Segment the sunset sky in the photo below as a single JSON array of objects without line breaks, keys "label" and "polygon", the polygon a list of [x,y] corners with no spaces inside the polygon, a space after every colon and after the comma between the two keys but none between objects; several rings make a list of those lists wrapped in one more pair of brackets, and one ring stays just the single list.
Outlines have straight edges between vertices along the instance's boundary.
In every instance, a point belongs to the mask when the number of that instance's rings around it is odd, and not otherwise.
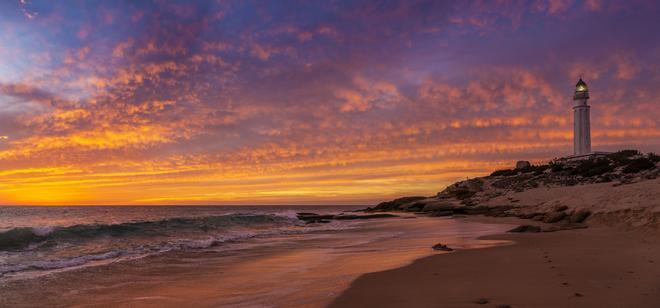
[{"label": "sunset sky", "polygon": [[519,159],[541,162],[572,153],[572,96],[575,83],[581,74],[590,87],[593,150],[609,151],[626,148],[660,152],[660,7],[657,1],[316,1],[15,1],[0,1],[0,204],[369,204],[405,195],[432,195],[455,181],[510,167]]}]

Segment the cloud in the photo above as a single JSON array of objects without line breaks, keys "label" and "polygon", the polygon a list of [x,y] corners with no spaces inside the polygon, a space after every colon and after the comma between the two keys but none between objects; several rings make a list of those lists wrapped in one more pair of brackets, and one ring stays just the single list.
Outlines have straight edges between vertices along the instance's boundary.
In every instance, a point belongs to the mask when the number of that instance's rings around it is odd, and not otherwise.
[{"label": "cloud", "polygon": [[53,94],[45,90],[22,83],[0,83],[0,95],[11,97],[21,102],[34,102],[42,104],[51,105],[56,105],[60,100],[56,98]]},{"label": "cloud", "polygon": [[[381,4],[347,2],[301,3],[297,10],[280,10],[281,3],[110,3],[79,2],[75,11],[58,2],[39,4],[40,18],[28,24],[18,11],[16,19],[9,19],[2,31],[11,38],[0,53],[13,61],[0,64],[0,104],[4,111],[0,131],[11,137],[0,142],[0,202],[5,203],[210,203],[365,203],[405,194],[433,194],[456,179],[488,173],[521,158],[539,162],[571,152],[571,97],[576,78],[583,73],[591,89],[593,147],[606,151],[630,146],[658,152],[658,59],[656,34],[646,32],[656,20],[652,9],[622,12],[594,1],[579,5],[570,1],[490,2],[461,2],[395,1]],[[30,29],[19,36],[10,29]],[[94,12],[93,19],[80,12]],[[39,108],[17,108],[29,104]]]},{"label": "cloud", "polygon": [[28,8],[30,5],[30,1],[26,0],[19,0],[19,1],[23,15],[30,20],[34,19],[39,15],[38,12],[36,12]]}]

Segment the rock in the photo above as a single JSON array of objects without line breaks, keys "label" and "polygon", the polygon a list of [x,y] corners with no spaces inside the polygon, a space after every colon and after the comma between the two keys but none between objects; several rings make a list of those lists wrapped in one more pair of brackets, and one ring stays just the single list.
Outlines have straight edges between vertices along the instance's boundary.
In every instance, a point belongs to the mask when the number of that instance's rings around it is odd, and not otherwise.
[{"label": "rock", "polygon": [[536,233],[541,232],[541,227],[530,225],[522,225],[515,228],[508,231],[508,232],[523,233]]},{"label": "rock", "polygon": [[419,212],[423,210],[425,206],[425,204],[420,202],[417,202],[403,209],[407,212]]},{"label": "rock", "polygon": [[524,219],[531,219],[537,216],[538,215],[540,214],[536,213],[522,213],[524,214],[519,214],[518,217]]},{"label": "rock", "polygon": [[431,202],[427,202],[424,208],[425,211],[442,211],[458,209],[464,207],[457,203],[459,202],[450,201],[438,200]]},{"label": "rock", "polygon": [[307,221],[311,221],[324,220],[333,219],[334,215],[321,215],[310,213],[305,213],[308,215],[297,215],[297,218],[300,220]]},{"label": "rock", "polygon": [[321,223],[328,223],[332,222],[330,220],[320,219],[312,219],[308,220],[304,220],[306,224]]},{"label": "rock", "polygon": [[485,298],[481,298],[479,299],[478,299],[475,303],[483,305],[484,304],[488,304],[489,302],[489,300]]},{"label": "rock", "polygon": [[543,214],[537,214],[537,215],[531,218],[531,220],[535,221],[539,221],[543,220],[543,219],[545,215]]},{"label": "rock", "polygon": [[553,209],[557,212],[561,212],[564,211],[568,209],[568,206],[563,205],[561,206],[557,206]]},{"label": "rock", "polygon": [[564,212],[552,212],[554,213],[549,213],[544,216],[543,221],[543,222],[548,223],[555,223],[560,221],[566,217],[568,215]]},{"label": "rock", "polygon": [[333,215],[335,216],[329,215],[333,217],[330,219],[342,220],[346,220],[365,219],[386,218],[390,218],[399,217],[399,216],[391,214],[381,213],[383,214],[378,214],[358,215]]},{"label": "rock", "polygon": [[405,197],[386,202],[383,202],[374,207],[372,210],[377,211],[386,211],[399,210],[404,205],[416,202],[428,198],[421,196],[414,196],[412,197]]},{"label": "rock", "polygon": [[298,216],[318,216],[318,214],[317,213],[305,212],[300,212],[296,213],[297,215]]},{"label": "rock", "polygon": [[531,167],[531,165],[529,161],[518,161],[517,160],[515,169],[522,169]]},{"label": "rock", "polygon": [[548,226],[550,227],[545,227],[540,231],[545,232],[554,232],[562,230],[560,227],[554,226]]},{"label": "rock", "polygon": [[455,250],[443,244],[439,243],[431,247],[435,250],[444,251],[451,251]]},{"label": "rock", "polygon": [[573,213],[569,218],[569,222],[574,223],[581,223],[588,218],[591,214],[591,212],[587,210],[580,210],[578,211]]},{"label": "rock", "polygon": [[484,215],[488,214],[491,210],[490,208],[483,206],[476,206],[474,207],[466,208],[462,211],[466,214],[471,215]]},{"label": "rock", "polygon": [[350,214],[328,215],[321,215],[313,213],[298,213],[297,218],[308,223],[327,223],[331,220],[345,220],[366,219],[383,218],[387,218],[400,217],[392,214],[382,213],[375,214],[355,215]]},{"label": "rock", "polygon": [[567,224],[563,224],[560,226],[560,230],[566,230],[581,229],[589,227],[585,224],[579,223],[565,223]]},{"label": "rock", "polygon": [[437,211],[431,212],[430,217],[438,217],[453,216],[453,211],[449,210],[445,210],[441,211]]}]

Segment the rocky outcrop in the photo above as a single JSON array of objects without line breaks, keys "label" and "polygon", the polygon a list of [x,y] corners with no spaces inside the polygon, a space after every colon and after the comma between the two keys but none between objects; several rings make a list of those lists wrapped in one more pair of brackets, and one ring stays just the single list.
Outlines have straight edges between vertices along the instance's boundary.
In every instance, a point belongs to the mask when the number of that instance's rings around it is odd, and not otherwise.
[{"label": "rocky outcrop", "polygon": [[554,223],[558,222],[562,220],[568,216],[565,212],[561,211],[562,212],[553,212],[545,214],[544,219],[543,217],[543,222],[548,223]]},{"label": "rocky outcrop", "polygon": [[[556,225],[543,231],[552,231],[583,227],[585,222],[595,218],[610,222],[614,221],[602,213],[616,211],[628,218],[620,220],[632,225],[651,224],[659,225],[655,213],[660,212],[659,194],[656,185],[648,185],[644,183],[658,183],[660,172],[660,157],[650,153],[645,155],[633,150],[628,150],[593,159],[577,161],[557,160],[545,165],[529,165],[525,162],[519,162],[515,168],[496,171],[488,176],[461,181],[450,185],[433,197],[406,197],[383,203],[365,210],[369,212],[396,211],[416,212],[437,217],[447,217],[457,215],[482,215],[498,217],[512,216]],[[637,206],[643,212],[633,211],[629,213],[621,210],[631,206]],[[630,189],[620,188],[629,185]]]},{"label": "rocky outcrop", "polygon": [[536,233],[541,232],[541,227],[537,226],[529,225],[521,225],[517,227],[508,231],[508,232],[523,233]]},{"label": "rocky outcrop", "polygon": [[[364,211],[400,211],[405,209],[414,204],[418,201],[428,199],[428,197],[418,196],[413,196],[411,197],[404,197],[396,199],[391,201],[383,202],[377,205],[373,208],[368,208]],[[424,207],[422,203],[419,203],[418,209],[421,211]]]},{"label": "rocky outcrop", "polygon": [[333,215],[335,214],[322,215],[314,213],[297,213],[297,218],[308,223],[326,223],[331,221],[329,220],[357,220],[368,219],[385,218],[389,218],[400,217],[392,214],[382,213],[375,214],[357,215],[349,215],[345,214]]}]

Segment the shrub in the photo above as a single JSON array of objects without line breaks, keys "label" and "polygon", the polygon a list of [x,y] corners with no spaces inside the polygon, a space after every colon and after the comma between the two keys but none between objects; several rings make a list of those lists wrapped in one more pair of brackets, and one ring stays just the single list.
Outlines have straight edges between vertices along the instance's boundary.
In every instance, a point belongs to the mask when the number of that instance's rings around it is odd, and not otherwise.
[{"label": "shrub", "polygon": [[644,170],[650,169],[655,167],[655,163],[651,160],[647,158],[642,157],[631,161],[623,170],[623,173],[637,173]]},{"label": "shrub", "polygon": [[518,173],[518,171],[514,169],[504,169],[502,170],[498,170],[491,173],[491,176],[508,176],[517,175]]},{"label": "shrub", "polygon": [[551,164],[551,171],[554,172],[560,172],[564,170],[565,170],[564,165],[554,163],[556,164]]},{"label": "shrub", "polygon": [[517,171],[519,171],[522,173],[534,173],[534,175],[539,175],[541,174],[551,166],[549,165],[531,165],[529,166],[521,169],[517,169]]},{"label": "shrub", "polygon": [[571,172],[572,175],[580,175],[584,177],[591,177],[603,174],[614,170],[614,166],[611,165],[609,159],[596,159],[592,160],[587,160],[583,161],[573,170]]},{"label": "shrub", "polygon": [[476,192],[474,191],[469,190],[465,189],[459,189],[455,191],[454,190],[453,194],[456,198],[461,200],[469,198],[476,194]]},{"label": "shrub", "polygon": [[660,156],[655,154],[656,153],[651,152],[647,154],[648,158],[648,159],[655,163],[658,163],[656,162],[660,161]]},{"label": "shrub", "polygon": [[624,150],[609,154],[607,157],[612,160],[620,164],[626,164],[630,162],[630,157],[641,154],[638,150],[631,149],[627,149],[629,150]]}]

